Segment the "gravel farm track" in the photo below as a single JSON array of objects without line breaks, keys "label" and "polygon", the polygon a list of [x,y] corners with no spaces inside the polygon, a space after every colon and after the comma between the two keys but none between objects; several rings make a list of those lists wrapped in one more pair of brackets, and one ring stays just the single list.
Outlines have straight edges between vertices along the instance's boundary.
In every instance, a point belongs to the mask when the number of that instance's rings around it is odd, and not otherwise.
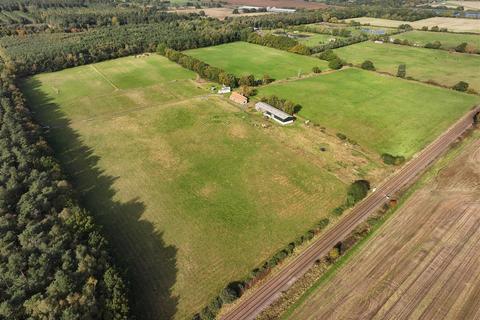
[{"label": "gravel farm track", "polygon": [[458,121],[439,137],[405,165],[395,174],[360,203],[338,223],[327,231],[294,259],[284,266],[267,280],[257,287],[253,288],[253,292],[243,299],[220,319],[227,320],[245,320],[254,319],[264,309],[274,301],[314,264],[317,259],[326,255],[330,249],[347,236],[359,224],[366,220],[368,216],[387,202],[389,197],[414,182],[424,170],[428,167],[456,141],[466,130],[472,126],[474,115],[480,111],[480,105],[476,107]]},{"label": "gravel farm track", "polygon": [[291,316],[292,319],[473,319],[480,319],[480,256],[478,252],[480,245],[480,139],[470,141],[453,160],[435,172],[424,186],[409,198],[396,213],[354,257],[326,283],[318,287],[301,306],[296,309]]}]

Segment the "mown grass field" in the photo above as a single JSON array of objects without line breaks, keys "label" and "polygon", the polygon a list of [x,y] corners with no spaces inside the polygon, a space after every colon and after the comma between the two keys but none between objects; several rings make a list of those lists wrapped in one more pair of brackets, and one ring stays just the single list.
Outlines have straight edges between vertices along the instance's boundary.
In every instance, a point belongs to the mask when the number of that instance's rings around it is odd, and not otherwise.
[{"label": "mown grass field", "polygon": [[[196,75],[159,56],[137,59],[131,57],[35,76],[26,80],[22,87],[38,122],[49,127],[48,138],[84,205],[101,225],[112,246],[115,257],[130,275],[134,312],[138,319],[185,319],[201,308],[229,282],[243,277],[253,268],[310,227],[343,201],[353,168],[341,161],[344,153],[360,171],[358,155],[352,155],[352,150],[333,144],[328,149],[340,149],[334,153],[320,151],[318,145],[324,141],[310,129],[310,141],[299,124],[286,128],[275,126],[266,129],[254,124],[263,119],[245,113],[234,107],[223,98],[211,94],[194,81]],[[372,167],[371,163],[364,161],[365,166]]]},{"label": "mown grass field", "polygon": [[478,55],[456,53],[443,50],[429,49],[406,46],[391,44],[378,44],[368,41],[336,49],[335,51],[340,57],[348,62],[358,65],[367,60],[371,60],[374,64],[378,71],[383,71],[396,75],[399,64],[406,64],[407,70],[407,75],[419,80],[425,81],[432,80],[440,84],[448,86],[452,86],[461,81],[467,81],[473,89],[480,90],[480,78],[478,75],[480,71],[480,56]]},{"label": "mown grass field", "polygon": [[295,81],[270,85],[259,89],[258,97],[273,95],[290,100],[303,106],[299,115],[329,128],[345,134],[362,145],[381,154],[385,152],[395,155],[410,157],[431,141],[476,103],[480,102],[480,97],[382,75],[358,69],[351,68],[341,71]]},{"label": "mown grass field", "polygon": [[265,73],[277,80],[292,77],[296,77],[300,74],[310,74],[313,67],[318,66],[323,70],[327,69],[327,63],[318,59],[312,57],[299,55],[280,50],[244,42],[236,42],[227,44],[185,51],[185,53],[203,61],[213,66],[221,68],[238,76],[252,74],[257,78],[261,79]]},{"label": "mown grass field", "polygon": [[422,46],[430,42],[431,43],[438,41],[442,44],[442,48],[449,49],[453,49],[460,44],[465,42],[468,43],[471,48],[478,50],[480,50],[480,35],[470,34],[459,34],[444,32],[429,32],[413,30],[408,32],[402,33],[391,37],[396,38],[403,40],[405,39],[412,43]]},{"label": "mown grass field", "polygon": [[326,34],[303,33],[302,33],[303,34],[309,35],[308,37],[295,39],[299,42],[309,47],[317,46],[321,44],[327,43],[331,40],[329,39],[334,39],[338,37]]}]

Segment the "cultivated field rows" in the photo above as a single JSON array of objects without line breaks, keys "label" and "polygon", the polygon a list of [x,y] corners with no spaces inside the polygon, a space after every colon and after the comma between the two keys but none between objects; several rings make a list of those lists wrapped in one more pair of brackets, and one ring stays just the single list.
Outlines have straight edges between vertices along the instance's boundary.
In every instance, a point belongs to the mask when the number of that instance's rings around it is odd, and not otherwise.
[{"label": "cultivated field rows", "polygon": [[439,171],[435,180],[411,197],[349,263],[342,268],[329,282],[318,288],[304,304],[292,314],[291,319],[393,319],[473,319],[480,316],[480,306],[478,302],[480,295],[480,257],[476,253],[480,245],[480,165],[480,142],[476,141],[466,149],[454,163]]}]

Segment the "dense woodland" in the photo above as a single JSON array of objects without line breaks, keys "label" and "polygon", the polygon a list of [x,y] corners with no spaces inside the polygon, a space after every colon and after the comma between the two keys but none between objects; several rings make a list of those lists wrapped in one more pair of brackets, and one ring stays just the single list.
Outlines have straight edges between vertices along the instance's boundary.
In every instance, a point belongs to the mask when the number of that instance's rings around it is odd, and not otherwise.
[{"label": "dense woodland", "polygon": [[47,144],[40,134],[38,125],[32,122],[20,91],[16,87],[8,73],[0,63],[0,146],[1,150],[0,179],[0,319],[126,319],[129,311],[125,284],[119,274],[110,261],[106,242],[88,214],[79,207],[73,199],[71,187],[64,177]]}]

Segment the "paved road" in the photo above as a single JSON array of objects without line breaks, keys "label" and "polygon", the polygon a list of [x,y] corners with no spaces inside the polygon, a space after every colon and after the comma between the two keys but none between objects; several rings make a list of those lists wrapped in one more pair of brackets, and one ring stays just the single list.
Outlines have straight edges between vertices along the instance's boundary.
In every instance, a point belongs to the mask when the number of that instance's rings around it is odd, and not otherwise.
[{"label": "paved road", "polygon": [[357,205],[351,212],[319,238],[293,260],[283,267],[274,275],[254,290],[253,294],[239,303],[232,310],[222,317],[222,320],[252,320],[264,309],[273,302],[301,276],[308,271],[317,259],[326,255],[330,249],[354,230],[356,226],[366,220],[368,216],[388,201],[386,195],[393,194],[412,182],[431,164],[463,133],[473,124],[473,115],[480,111],[479,105],[457,122],[409,162],[390,179],[380,186],[369,196]]}]

